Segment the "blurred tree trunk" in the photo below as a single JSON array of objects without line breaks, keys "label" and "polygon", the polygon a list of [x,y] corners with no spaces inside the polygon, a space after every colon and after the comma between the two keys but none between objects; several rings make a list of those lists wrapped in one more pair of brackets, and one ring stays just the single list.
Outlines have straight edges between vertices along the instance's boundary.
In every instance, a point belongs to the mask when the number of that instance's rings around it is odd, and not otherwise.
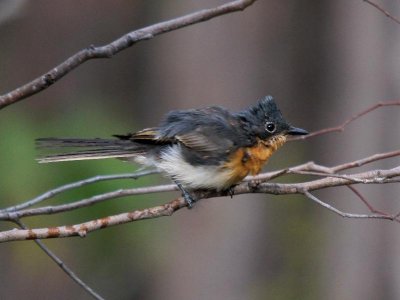
[{"label": "blurred tree trunk", "polygon": [[[328,69],[326,89],[329,111],[337,117],[338,123],[353,114],[381,101],[390,100],[398,96],[398,79],[398,70],[389,67],[398,60],[399,40],[399,26],[385,17],[381,12],[362,2],[335,1],[329,17],[331,21],[330,45],[327,45]],[[400,291],[398,283],[399,266],[398,253],[400,238],[388,239],[393,230],[398,230],[396,225],[385,222],[368,222],[348,221],[335,217],[325,217],[324,221],[327,239],[326,252],[321,254],[323,259],[324,285],[323,294],[325,299],[399,299]],[[337,146],[328,154],[334,163],[358,158],[375,153],[387,151],[398,148],[399,128],[398,108],[394,109],[389,108],[374,112],[346,129],[344,133],[330,139]],[[376,207],[393,212],[398,211],[398,197],[400,190],[398,186],[377,185],[357,187]],[[347,211],[367,210],[349,190],[343,189],[329,194],[325,193],[326,200],[334,200],[336,205]],[[388,9],[393,8],[390,1],[386,1]],[[389,10],[395,15],[398,11]]]}]

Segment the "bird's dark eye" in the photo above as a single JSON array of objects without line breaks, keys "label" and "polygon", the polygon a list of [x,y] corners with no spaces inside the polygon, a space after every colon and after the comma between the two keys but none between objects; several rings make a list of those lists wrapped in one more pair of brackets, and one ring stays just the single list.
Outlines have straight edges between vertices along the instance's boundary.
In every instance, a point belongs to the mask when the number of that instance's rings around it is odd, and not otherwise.
[{"label": "bird's dark eye", "polygon": [[275,132],[276,128],[274,123],[272,122],[267,122],[265,126],[266,130],[270,133],[271,133]]}]

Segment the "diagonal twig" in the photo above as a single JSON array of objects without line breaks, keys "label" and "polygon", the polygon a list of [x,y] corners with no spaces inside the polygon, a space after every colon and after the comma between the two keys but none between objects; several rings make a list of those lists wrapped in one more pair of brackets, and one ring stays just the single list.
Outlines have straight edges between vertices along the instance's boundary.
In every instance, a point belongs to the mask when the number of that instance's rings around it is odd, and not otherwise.
[{"label": "diagonal twig", "polygon": [[397,101],[382,102],[376,103],[378,104],[373,105],[362,111],[354,115],[348,119],[338,126],[326,128],[312,132],[307,135],[300,136],[296,137],[291,137],[288,141],[302,140],[321,135],[334,132],[342,132],[348,124],[349,124],[353,122],[363,116],[379,108],[389,106],[400,106],[400,100],[395,100]]},{"label": "diagonal twig", "polygon": [[365,2],[370,5],[374,7],[385,15],[385,16],[389,18],[395,22],[400,25],[400,20],[393,16],[386,10],[379,5],[369,0],[362,0]]},{"label": "diagonal twig", "polygon": [[369,163],[384,159],[393,157],[400,156],[400,150],[395,150],[397,151],[392,151],[388,152],[375,154],[371,156],[351,162],[339,165],[336,166],[331,168],[333,172],[336,172],[352,168],[359,167]]},{"label": "diagonal twig", "polygon": [[[41,241],[37,239],[33,240],[41,249],[43,251],[66,273],[68,277],[69,277],[85,290],[87,292],[95,299],[100,300],[104,300],[104,298],[102,297],[85,283],[56,255]],[[27,228],[25,224],[21,221],[17,219],[13,221],[23,229]]]},{"label": "diagonal twig", "polygon": [[33,95],[47,88],[56,82],[64,76],[88,60],[96,58],[110,58],[121,51],[126,49],[138,42],[151,39],[156,36],[161,34],[179,29],[187,26],[206,21],[219,16],[226,14],[243,10],[257,0],[235,0],[214,8],[205,9],[173,19],[155,24],[141,29],[130,32],[110,43],[99,47],[91,46],[78,52],[57,66],[30,82],[6,94],[0,96],[0,109]]}]

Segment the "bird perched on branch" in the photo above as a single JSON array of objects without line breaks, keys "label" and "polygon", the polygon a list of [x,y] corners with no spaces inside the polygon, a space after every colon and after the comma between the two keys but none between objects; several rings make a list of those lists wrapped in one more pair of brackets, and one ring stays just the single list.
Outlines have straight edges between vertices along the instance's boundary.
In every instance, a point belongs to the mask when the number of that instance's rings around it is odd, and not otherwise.
[{"label": "bird perched on branch", "polygon": [[254,105],[238,113],[232,113],[221,107],[216,106],[199,109],[179,110],[169,112],[158,127],[147,128],[134,133],[123,135],[115,135],[113,139],[95,138],[91,139],[77,138],[45,138],[37,139],[37,143],[40,148],[61,148],[68,147],[78,149],[74,151],[60,154],[49,155],[38,159],[40,163],[81,160],[117,158],[136,162],[145,166],[155,167],[173,180],[181,190],[188,206],[191,207],[194,201],[190,193],[193,189],[205,189],[228,190],[249,174],[255,175],[259,173],[264,165],[275,151],[285,143],[288,135],[304,135],[309,133],[302,129],[291,126],[282,116],[272,96],[267,96]]}]

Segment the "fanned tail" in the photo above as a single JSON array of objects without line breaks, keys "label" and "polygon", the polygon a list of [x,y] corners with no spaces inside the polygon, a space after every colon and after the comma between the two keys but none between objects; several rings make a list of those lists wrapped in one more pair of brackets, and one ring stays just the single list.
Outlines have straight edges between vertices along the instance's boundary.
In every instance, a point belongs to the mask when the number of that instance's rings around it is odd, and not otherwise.
[{"label": "fanned tail", "polygon": [[112,139],[106,139],[96,138],[92,139],[70,138],[41,138],[36,140],[37,148],[53,150],[51,149],[76,148],[80,150],[70,152],[51,154],[37,158],[39,163],[46,163],[66,161],[85,160],[112,158],[127,158],[132,157],[146,153],[146,146],[130,140]]}]

